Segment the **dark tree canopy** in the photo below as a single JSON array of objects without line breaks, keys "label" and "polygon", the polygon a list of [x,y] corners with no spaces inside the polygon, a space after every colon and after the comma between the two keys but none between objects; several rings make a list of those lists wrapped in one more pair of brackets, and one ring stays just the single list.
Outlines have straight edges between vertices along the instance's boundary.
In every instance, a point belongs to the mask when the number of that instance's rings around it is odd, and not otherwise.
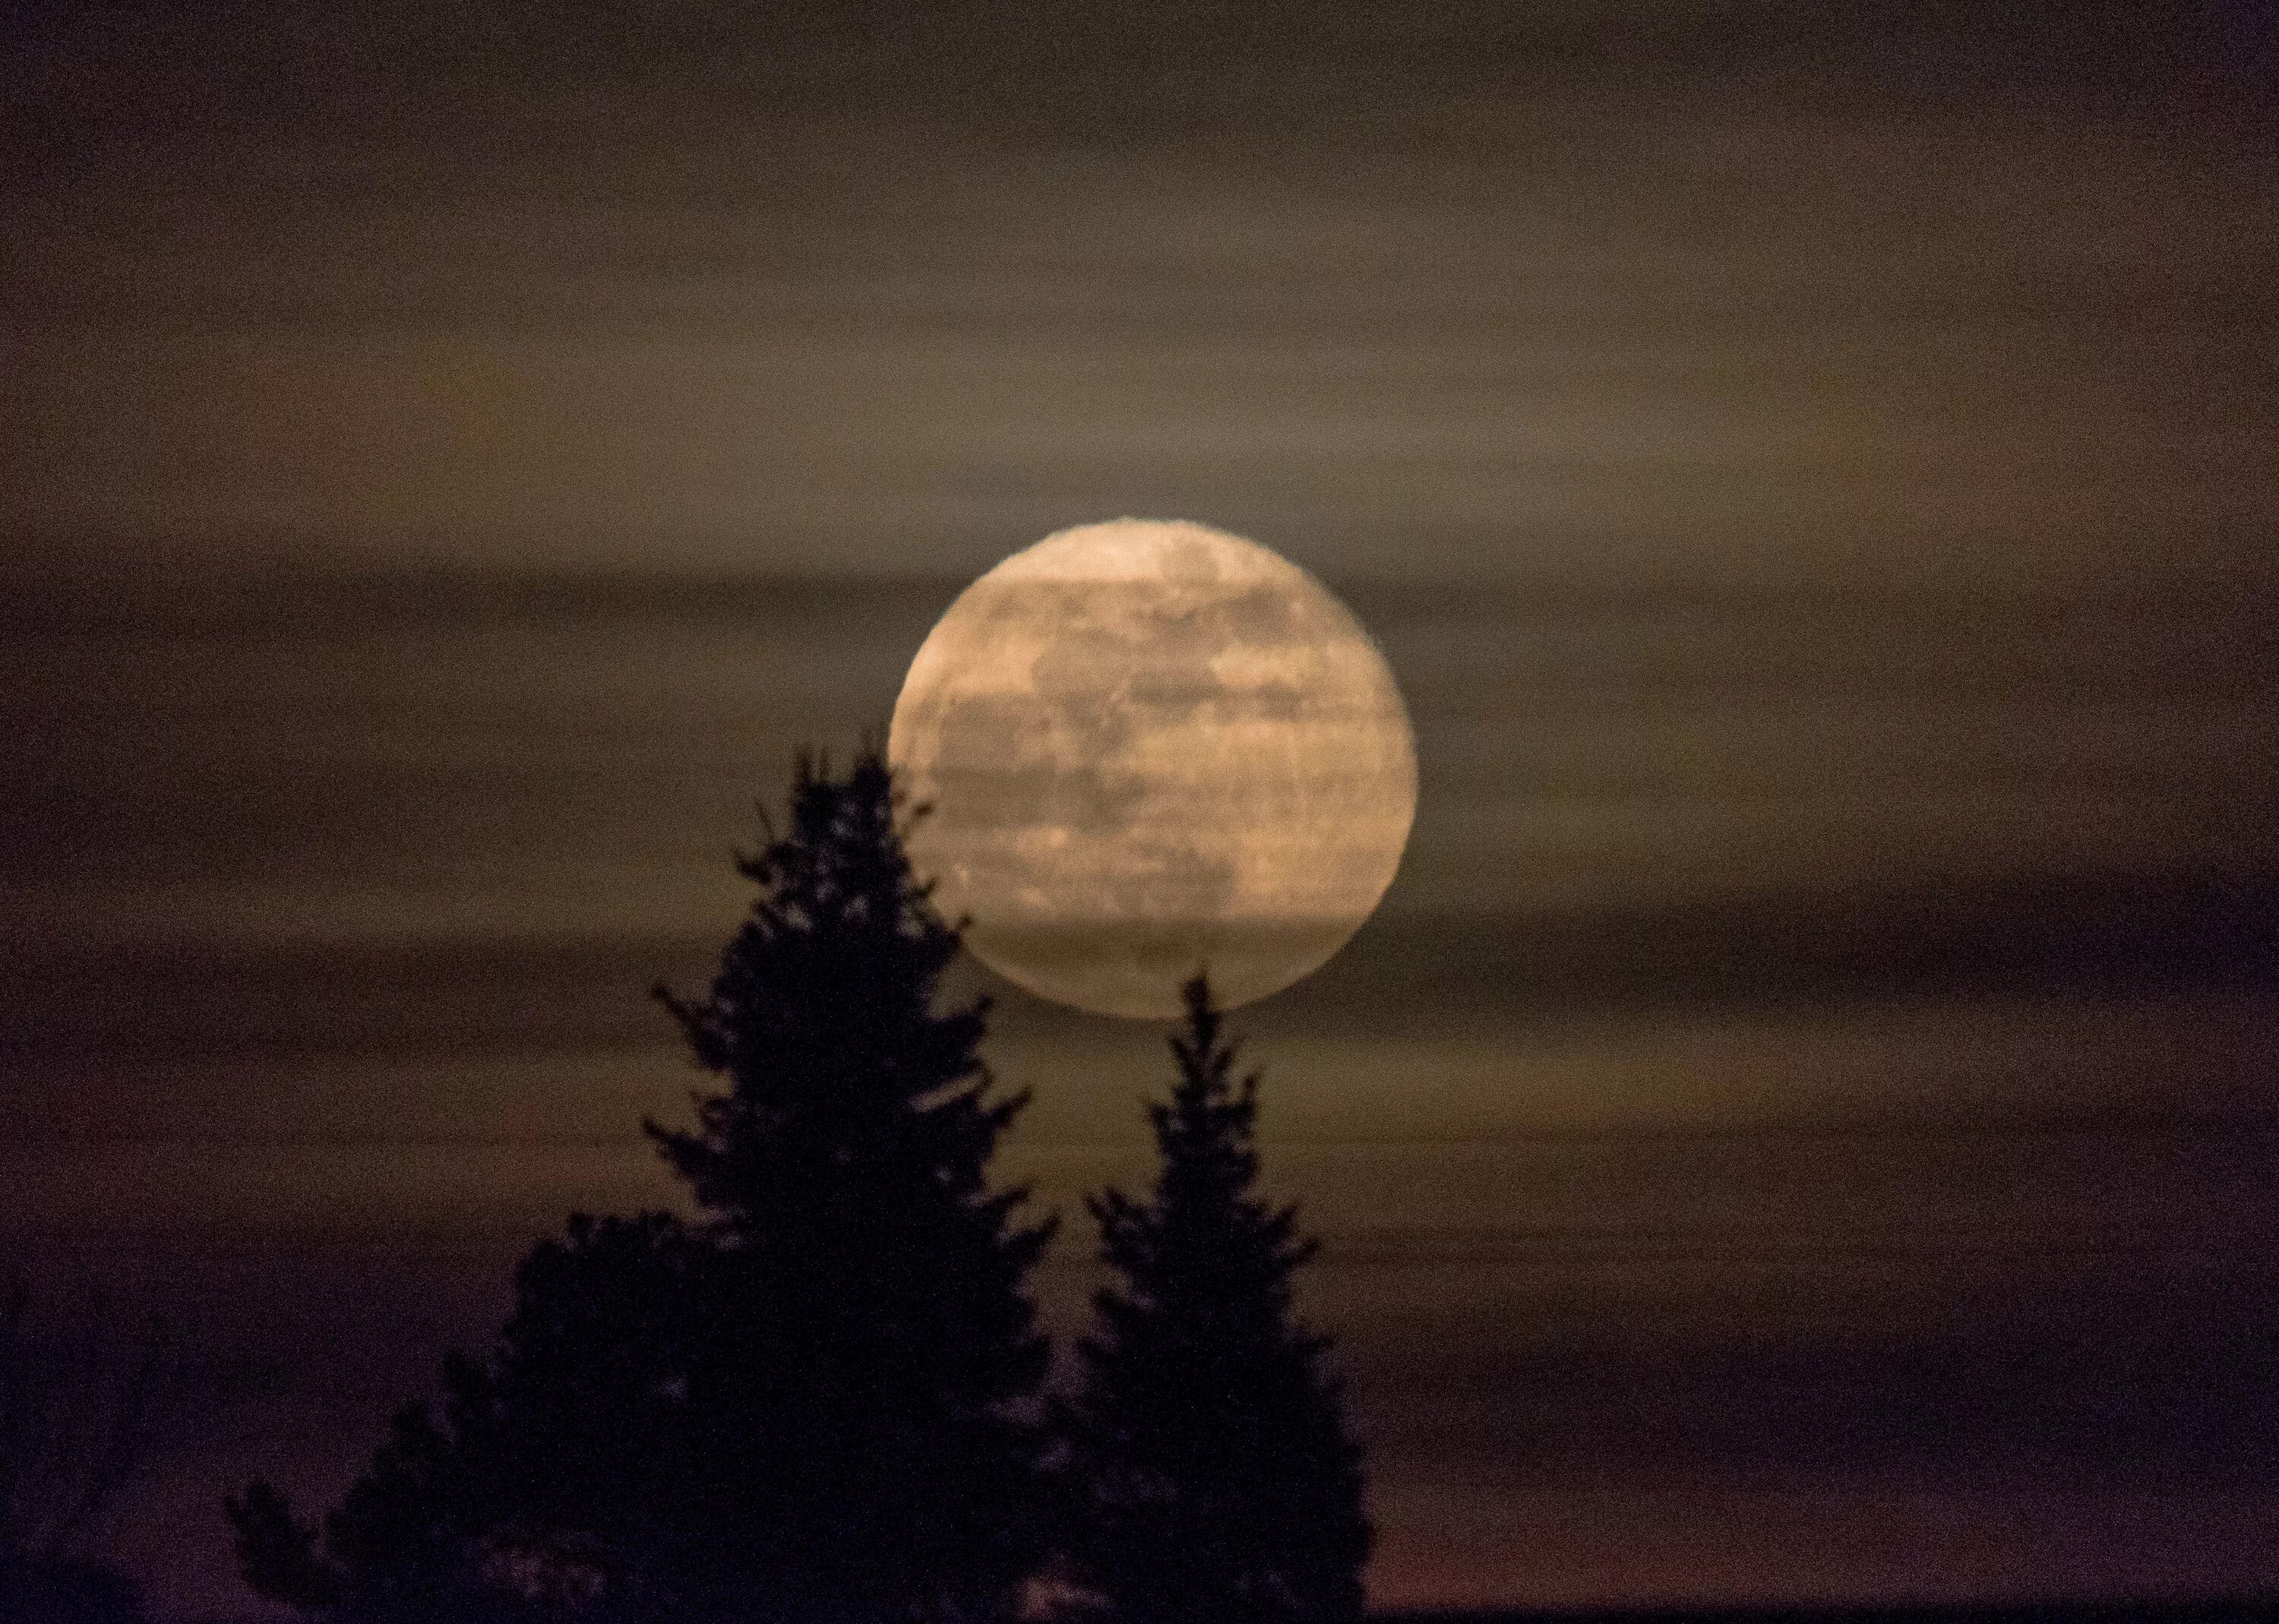
[{"label": "dark tree canopy", "polygon": [[908,867],[890,770],[866,750],[844,778],[802,760],[786,830],[738,865],[760,892],[702,1000],[659,992],[725,1092],[697,1096],[694,1130],[648,1129],[695,1199],[694,1218],[573,1219],[565,1239],[541,1243],[521,1265],[516,1308],[487,1360],[449,1360],[441,1414],[410,1407],[318,1538],[261,1484],[231,1505],[243,1569],[258,1590],[303,1608],[358,1617],[526,1618],[564,1614],[703,1620],[968,1620],[1002,1615],[1045,1556],[1042,1428],[1026,1415],[1049,1358],[1025,1290],[1049,1229],[1016,1222],[1023,1191],[992,1192],[986,1165],[1023,1099],[995,1099],[978,1054],[984,1007],[935,1012],[938,981],[960,944]]},{"label": "dark tree canopy", "polygon": [[930,1617],[960,1617],[1004,1605],[1042,1557],[1041,1432],[1013,1412],[1038,1391],[1049,1358],[1024,1285],[1050,1230],[1014,1222],[1024,1191],[991,1192],[986,1164],[1025,1098],[994,1100],[977,1052],[986,1007],[935,1013],[937,983],[960,946],[911,872],[896,828],[897,800],[885,761],[868,752],[840,781],[802,766],[785,833],[740,865],[761,893],[703,1000],[668,999],[700,1062],[728,1081],[727,1093],[699,1099],[695,1132],[649,1129],[707,1212],[708,1267],[718,1275],[689,1373],[691,1407],[714,1419],[696,1463],[725,1540],[758,1541],[758,1563],[808,1602]]},{"label": "dark tree canopy", "polygon": [[512,1618],[608,1591],[616,1603],[651,1590],[671,1513],[663,1490],[685,1419],[676,1409],[689,1252],[678,1223],[660,1214],[633,1219],[572,1217],[564,1239],[541,1241],[518,1268],[516,1305],[487,1361],[449,1358],[440,1414],[419,1404],[399,1410],[372,1465],[326,1521],[322,1544],[274,1490],[258,1483],[229,1507],[247,1578],[265,1595],[309,1610],[336,1607],[358,1619]]},{"label": "dark tree canopy", "polygon": [[78,1333],[46,1340],[35,1333],[28,1283],[12,1276],[0,1280],[0,1620],[38,1619],[58,1624],[130,1624],[144,1616],[134,1586],[104,1557],[114,1502],[139,1467],[168,1371],[165,1327],[155,1320],[132,1344],[108,1333],[99,1312],[92,1310]]},{"label": "dark tree canopy", "polygon": [[1186,986],[1186,1023],[1170,1042],[1179,1074],[1170,1101],[1148,1106],[1163,1161],[1155,1191],[1144,1204],[1110,1189],[1089,1202],[1114,1281],[1095,1297],[1099,1331],[1079,1344],[1085,1384],[1063,1416],[1077,1503],[1068,1551],[1075,1580],[1119,1620],[1217,1624],[1359,1618],[1363,1603],[1359,1574],[1372,1538],[1361,1506],[1360,1452],[1346,1433],[1337,1390],[1323,1367],[1328,1341],[1298,1324],[1292,1306],[1292,1275],[1315,1251],[1297,1232],[1294,1208],[1268,1206],[1253,1192],[1259,1165],[1254,1141],[1258,1074],[1232,1080],[1235,1045],[1226,1040],[1205,978]]}]

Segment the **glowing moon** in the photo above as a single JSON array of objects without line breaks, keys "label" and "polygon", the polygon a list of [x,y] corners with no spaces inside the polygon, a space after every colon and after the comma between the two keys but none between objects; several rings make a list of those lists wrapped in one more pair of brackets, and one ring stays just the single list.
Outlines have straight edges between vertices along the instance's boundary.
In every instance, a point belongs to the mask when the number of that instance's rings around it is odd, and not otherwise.
[{"label": "glowing moon", "polygon": [[1179,1013],[1178,985],[1204,964],[1228,1007],[1276,992],[1321,966],[1370,915],[1394,876],[1414,816],[1417,767],[1406,710],[1388,666],[1351,613],[1311,576],[1257,543],[1193,523],[1122,519],[1060,531],[990,570],[956,599],[917,652],[892,717],[888,756],[916,800],[933,807],[911,834],[911,856],[948,916],[971,915],[968,945],[993,969],[1041,996],[1105,1015],[1158,1018]]}]

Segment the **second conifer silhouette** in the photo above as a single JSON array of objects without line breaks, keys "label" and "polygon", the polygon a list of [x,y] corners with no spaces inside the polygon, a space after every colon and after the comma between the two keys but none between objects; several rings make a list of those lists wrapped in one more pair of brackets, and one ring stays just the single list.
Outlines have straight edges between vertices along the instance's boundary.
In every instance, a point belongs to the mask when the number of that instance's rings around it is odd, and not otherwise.
[{"label": "second conifer silhouette", "polygon": [[1187,1018],[1170,1043],[1180,1074],[1170,1100],[1148,1107],[1163,1161],[1152,1198],[1140,1203],[1111,1188],[1089,1201],[1113,1280],[1095,1298],[1099,1329],[1079,1344],[1085,1385],[1063,1414],[1075,1505],[1067,1554],[1073,1579],[1112,1619],[1156,1624],[1238,1624],[1359,1619],[1363,1608],[1360,1574],[1372,1539],[1362,1507],[1359,1451],[1346,1431],[1337,1390],[1323,1366],[1328,1341],[1295,1320],[1292,1275],[1316,1250],[1297,1230],[1294,1208],[1268,1205],[1255,1194],[1257,1072],[1233,1079],[1235,1046],[1225,1038],[1207,978],[1200,974],[1184,988]]}]

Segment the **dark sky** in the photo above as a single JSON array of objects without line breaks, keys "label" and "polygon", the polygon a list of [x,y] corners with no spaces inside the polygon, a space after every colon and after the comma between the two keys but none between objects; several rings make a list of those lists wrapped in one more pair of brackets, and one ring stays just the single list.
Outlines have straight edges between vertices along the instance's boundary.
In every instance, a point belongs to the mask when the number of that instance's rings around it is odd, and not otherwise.
[{"label": "dark sky", "polygon": [[1320,571],[1739,578],[2224,575],[2256,561],[2273,497],[2267,444],[2272,46],[2260,8],[1673,5],[1446,6],[1423,24],[1393,8],[792,7],[756,23],[733,7],[295,7],[259,0],[238,8],[81,8],[24,28],[8,111],[8,433],[33,455],[6,494],[8,517],[55,537],[528,563],[970,573],[1073,516],[1193,511],[1285,541]]},{"label": "dark sky", "polygon": [[[326,1502],[448,1345],[488,1334],[516,1253],[564,1212],[668,1199],[634,1126],[689,1084],[647,985],[698,977],[743,904],[727,860],[799,747],[882,728],[910,655],[965,580],[1051,529],[1124,513],[1192,517],[1255,537],[1330,580],[1383,643],[1417,724],[1422,792],[1411,852],[1380,915],[1321,975],[1241,1016],[1268,1074],[1269,1166],[1329,1237],[1312,1302],[1342,1342],[1384,1537],[1371,1586],[1383,1602],[2173,1591],[2279,1583],[2275,931],[2279,926],[2279,625],[2275,37],[2259,5],[1715,4],[1386,7],[376,6],[12,7],[0,42],[0,1239],[52,1287],[184,1321],[192,1390],[121,1541],[169,1607],[234,1607],[217,1497],[257,1471]],[[1136,1096],[1165,1075],[1151,1029],[1049,1009],[1002,985],[993,1060],[1039,1097],[1006,1159],[1053,1203],[1145,1166]],[[1046,1285],[1061,1324],[1084,1289],[1081,1225]]]}]

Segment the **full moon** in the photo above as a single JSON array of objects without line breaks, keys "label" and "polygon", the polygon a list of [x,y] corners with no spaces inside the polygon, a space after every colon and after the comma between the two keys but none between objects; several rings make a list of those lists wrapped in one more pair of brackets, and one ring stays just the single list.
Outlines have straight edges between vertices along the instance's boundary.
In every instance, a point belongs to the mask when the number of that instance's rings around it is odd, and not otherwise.
[{"label": "full moon", "polygon": [[1354,616],[1312,576],[1257,543],[1194,523],[1125,518],[1060,531],[998,564],[959,595],[918,650],[892,716],[888,758],[915,800],[932,808],[910,832],[910,855],[947,915],[970,919],[966,942],[986,964],[1033,993],[1089,1011],[1141,1019],[1178,1015],[1181,983],[1206,968],[1220,1003],[1230,1007],[1277,992],[1323,965],[1370,916],[1394,877],[1414,816],[1417,770],[1409,722],[1390,669]]}]

